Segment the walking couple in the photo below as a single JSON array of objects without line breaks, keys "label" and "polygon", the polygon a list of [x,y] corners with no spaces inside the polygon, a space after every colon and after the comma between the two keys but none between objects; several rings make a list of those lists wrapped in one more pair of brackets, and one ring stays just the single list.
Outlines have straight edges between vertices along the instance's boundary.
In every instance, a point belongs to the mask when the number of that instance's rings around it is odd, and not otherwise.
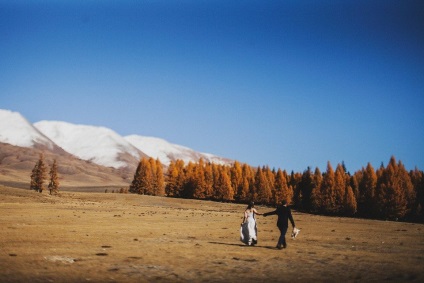
[{"label": "walking couple", "polygon": [[265,217],[271,215],[278,215],[277,226],[280,231],[280,236],[277,245],[278,250],[287,247],[285,236],[287,232],[288,228],[288,219],[291,222],[293,229],[292,237],[296,237],[299,231],[295,226],[294,220],[292,216],[290,208],[287,206],[287,202],[284,199],[281,204],[273,211],[261,214],[254,207],[254,203],[250,202],[244,213],[244,215],[240,230],[241,234],[240,238],[243,243],[250,246],[254,246],[257,242],[257,230],[256,219],[255,215],[262,215]]}]

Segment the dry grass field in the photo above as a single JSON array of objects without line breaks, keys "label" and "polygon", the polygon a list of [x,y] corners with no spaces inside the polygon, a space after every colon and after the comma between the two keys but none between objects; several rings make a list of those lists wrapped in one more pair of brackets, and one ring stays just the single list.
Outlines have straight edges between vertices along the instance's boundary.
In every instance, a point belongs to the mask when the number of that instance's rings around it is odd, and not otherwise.
[{"label": "dry grass field", "polygon": [[[51,196],[46,193],[41,194],[27,190],[0,186],[0,282],[344,282],[388,281],[393,282],[424,282],[424,225],[416,224],[317,216],[293,212],[297,227],[302,230],[296,240],[288,239],[288,249],[275,250],[278,234],[275,215],[265,218],[258,216],[259,244],[254,247],[244,246],[239,240],[239,226],[245,205],[241,205],[125,194],[82,192],[62,192],[57,196]],[[258,211],[264,212],[272,209],[258,206]]]}]

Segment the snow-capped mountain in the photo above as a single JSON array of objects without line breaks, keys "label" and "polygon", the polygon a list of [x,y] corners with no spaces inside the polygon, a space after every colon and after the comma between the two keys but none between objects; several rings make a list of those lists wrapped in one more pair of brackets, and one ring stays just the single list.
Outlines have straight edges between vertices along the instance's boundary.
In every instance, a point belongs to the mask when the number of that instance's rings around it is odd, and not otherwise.
[{"label": "snow-capped mountain", "polygon": [[192,162],[197,162],[201,157],[205,162],[209,162],[219,164],[229,164],[233,161],[210,154],[197,152],[187,147],[170,143],[163,139],[153,137],[149,137],[137,135],[130,135],[124,137],[127,141],[134,145],[137,148],[141,150],[148,155],[156,159],[157,157],[161,162],[163,164],[168,165],[172,160],[174,161],[178,159],[183,160],[186,164],[191,161]]},{"label": "snow-capped mountain", "polygon": [[218,164],[232,164],[232,160],[205,153],[201,153],[184,146],[173,144],[163,139],[151,137],[146,137],[138,135],[131,135],[124,138],[109,128],[95,126],[71,124],[67,122],[53,121],[42,121],[32,124],[27,121],[20,113],[0,109],[0,142],[10,144],[14,146],[39,149],[44,150],[46,149],[54,153],[64,155],[70,154],[82,160],[89,161],[96,164],[117,169],[123,168],[130,171],[134,170],[141,157],[149,157],[158,158],[165,165],[169,165],[170,162],[178,159],[182,160],[186,163],[190,162],[196,162],[201,158],[206,162],[210,162]]},{"label": "snow-capped mountain", "polygon": [[109,128],[84,125],[77,125],[65,122],[53,121],[41,121],[33,124],[34,126],[66,151],[84,160],[88,160],[94,163],[105,166],[117,168],[125,167],[130,164],[134,165],[137,164],[141,157],[146,156],[141,150],[139,150],[114,131]]},{"label": "snow-capped mountain", "polygon": [[20,113],[7,110],[0,109],[0,142],[11,144],[16,146],[25,147],[44,147],[50,150],[54,150],[57,149],[57,145],[37,129],[23,117]]}]

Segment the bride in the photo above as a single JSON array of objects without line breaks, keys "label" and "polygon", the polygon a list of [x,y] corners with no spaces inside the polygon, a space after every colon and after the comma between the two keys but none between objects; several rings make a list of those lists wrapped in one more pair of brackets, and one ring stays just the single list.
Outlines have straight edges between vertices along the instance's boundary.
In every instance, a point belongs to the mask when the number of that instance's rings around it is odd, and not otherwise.
[{"label": "bride", "polygon": [[257,242],[257,227],[255,215],[261,215],[263,214],[257,212],[257,211],[254,207],[254,202],[250,202],[245,211],[244,214],[243,220],[241,224],[240,233],[240,240],[247,245],[255,246],[254,245],[258,243]]}]

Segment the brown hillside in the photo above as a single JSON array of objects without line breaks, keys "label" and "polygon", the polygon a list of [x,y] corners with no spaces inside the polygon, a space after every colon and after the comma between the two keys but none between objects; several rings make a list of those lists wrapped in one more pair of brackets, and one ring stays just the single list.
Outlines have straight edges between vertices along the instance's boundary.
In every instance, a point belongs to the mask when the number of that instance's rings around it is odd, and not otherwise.
[{"label": "brown hillside", "polygon": [[29,184],[31,172],[36,162],[39,158],[41,152],[44,156],[45,163],[50,166],[56,158],[58,165],[58,171],[60,184],[63,189],[70,189],[74,187],[120,187],[124,186],[127,187],[132,180],[136,164],[130,168],[120,169],[100,166],[87,161],[80,160],[74,156],[63,151],[56,151],[52,152],[46,149],[38,149],[18,147],[3,143],[0,143],[0,184],[23,188],[29,188]]}]

